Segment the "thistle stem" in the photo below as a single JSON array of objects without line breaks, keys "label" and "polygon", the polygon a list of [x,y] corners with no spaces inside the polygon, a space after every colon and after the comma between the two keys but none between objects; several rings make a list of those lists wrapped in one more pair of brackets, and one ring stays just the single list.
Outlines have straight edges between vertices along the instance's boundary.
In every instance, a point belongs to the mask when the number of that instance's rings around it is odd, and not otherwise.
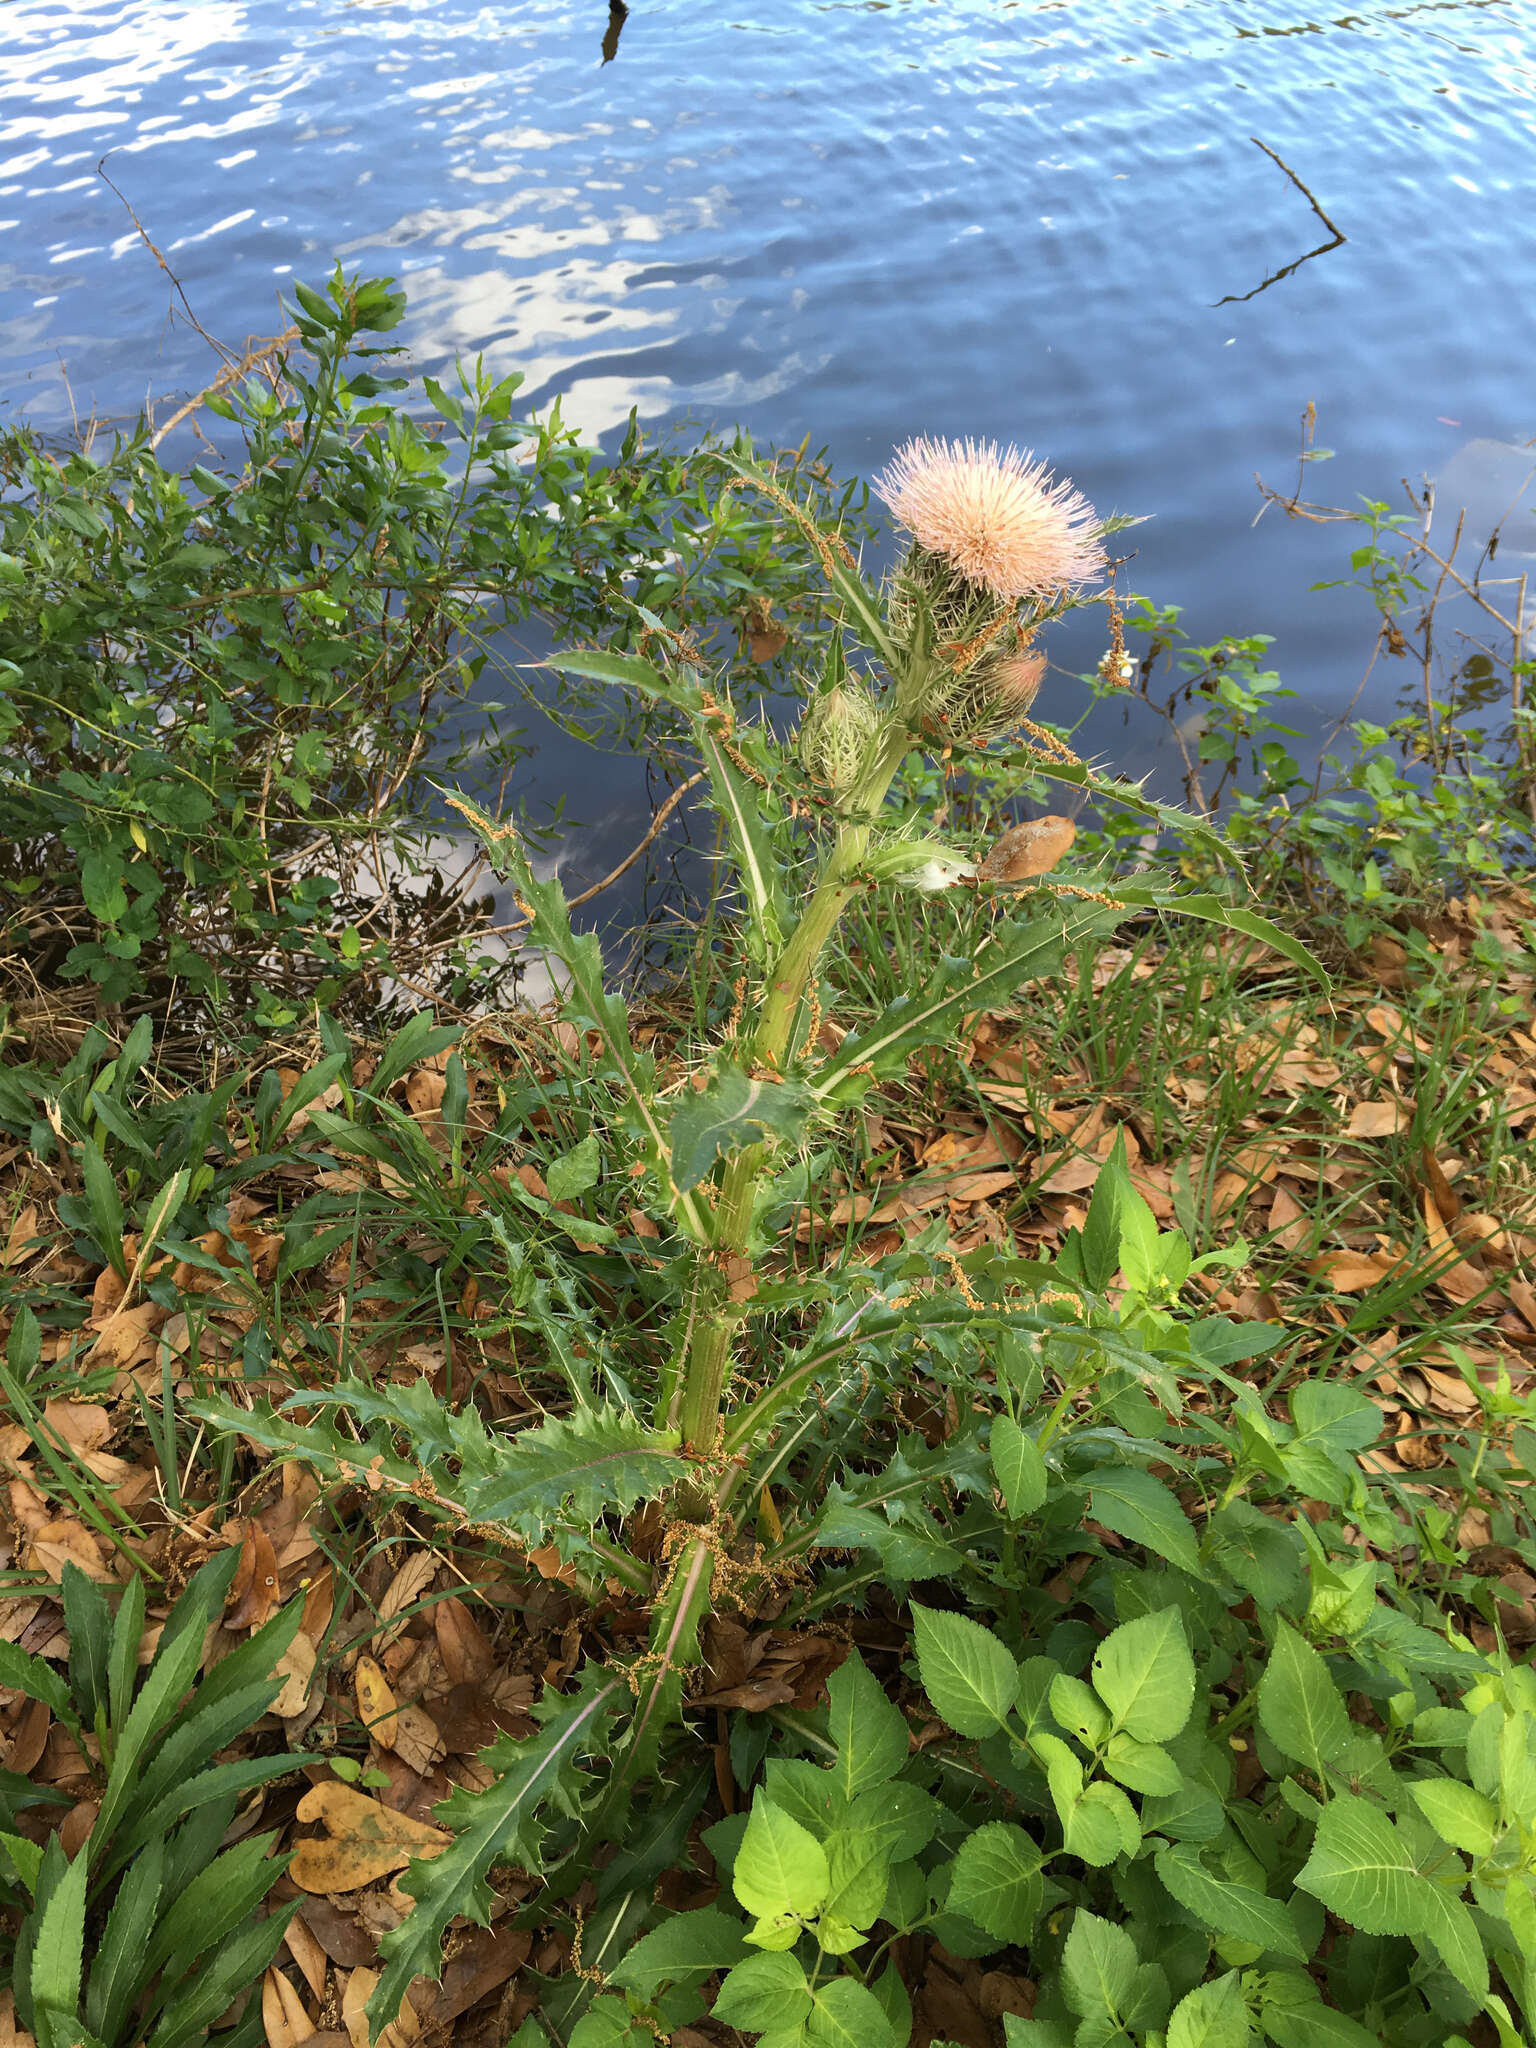
[{"label": "thistle stem", "polygon": [[[781,1074],[788,1057],[801,1006],[819,960],[857,886],[857,872],[869,848],[872,826],[868,821],[881,805],[909,743],[905,721],[893,719],[881,736],[867,768],[850,794],[849,815],[842,823],[808,904],[773,970],[750,1053],[755,1067]],[[767,1146],[752,1146],[730,1157],[722,1176],[711,1244],[699,1253],[710,1269],[708,1283],[699,1288],[699,1308],[683,1367],[680,1421],[684,1445],[705,1457],[714,1455],[731,1354],[745,1306],[731,1300],[729,1262],[744,1253],[749,1240],[756,1186],[769,1154]]]}]

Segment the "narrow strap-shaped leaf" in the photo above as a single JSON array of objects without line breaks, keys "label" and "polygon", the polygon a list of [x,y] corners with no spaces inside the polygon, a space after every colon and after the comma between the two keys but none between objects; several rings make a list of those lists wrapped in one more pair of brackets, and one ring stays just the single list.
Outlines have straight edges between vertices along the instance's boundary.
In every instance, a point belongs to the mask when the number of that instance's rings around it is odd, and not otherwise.
[{"label": "narrow strap-shaped leaf", "polygon": [[[178,1784],[165,1794],[154,1809],[135,1824],[135,1837],[141,1841],[165,1833],[184,1815],[240,1794],[313,1763],[313,1756],[285,1753],[274,1756],[218,1765]],[[102,1875],[108,1878],[132,1858],[133,1848],[119,1849],[115,1843]]]},{"label": "narrow strap-shaped leaf", "polygon": [[1308,974],[1326,985],[1330,979],[1324,967],[1302,943],[1265,917],[1238,906],[1229,905],[1211,894],[1181,894],[1161,891],[1152,886],[1140,884],[1110,884],[1104,892],[1129,908],[1153,908],[1206,921],[1245,934],[1273,948]]},{"label": "narrow strap-shaped leaf", "polygon": [[[234,1932],[263,1900],[287,1867],[291,1857],[269,1855],[278,1836],[269,1833],[239,1842],[196,1873],[178,1897],[157,1918],[143,1956],[143,1977],[164,1970],[169,1981],[167,1992],[196,1965],[196,1959]],[[138,1862],[124,1881],[128,1889],[138,1885]]]},{"label": "narrow strap-shaped leaf", "polygon": [[109,1841],[119,1819],[136,1792],[144,1762],[158,1737],[174,1718],[180,1702],[193,1684],[202,1656],[204,1633],[214,1600],[228,1582],[232,1566],[211,1575],[204,1566],[173,1609],[154,1660],[118,1738],[108,1782],[92,1836],[99,1845]]},{"label": "narrow strap-shaped leaf", "polygon": [[145,1620],[146,1600],[144,1579],[136,1574],[129,1581],[123,1593],[113,1625],[107,1661],[107,1702],[111,1726],[121,1727],[129,1711],[139,1668],[138,1653]]},{"label": "narrow strap-shaped leaf", "polygon": [[739,772],[709,720],[701,716],[694,723],[715,800],[725,820],[749,913],[746,938],[760,953],[764,945],[776,948],[782,941],[785,919],[783,893],[769,835],[745,777]]},{"label": "narrow strap-shaped leaf", "polygon": [[278,1908],[266,1919],[241,1929],[207,1957],[186,1993],[169,2010],[149,2038],[148,2048],[184,2048],[203,2034],[239,1991],[258,1981],[280,1948],[287,1924],[297,1910],[298,1899]]},{"label": "narrow strap-shaped leaf", "polygon": [[653,699],[671,703],[688,712],[698,711],[702,700],[699,687],[683,668],[667,671],[642,657],[608,649],[564,649],[544,665],[602,682],[632,688]]},{"label": "narrow strap-shaped leaf", "polygon": [[165,1845],[158,1837],[146,1843],[135,1860],[132,1877],[119,1888],[92,1965],[87,1989],[86,2022],[93,2033],[109,2042],[115,2042],[148,1972],[146,1950],[157,1921],[164,1875]]},{"label": "narrow strap-shaped leaf", "polygon": [[44,1904],[39,1908],[32,1941],[28,1982],[34,2032],[42,2032],[48,2018],[54,2018],[71,2028],[77,2028],[83,1969],[86,1890],[88,1860],[83,1851],[55,1875]]},{"label": "narrow strap-shaped leaf", "polygon": [[813,1093],[825,1099],[859,1067],[870,1066],[877,1075],[896,1072],[911,1052],[958,1030],[961,1018],[1014,991],[1021,983],[1058,971],[1069,945],[1112,928],[1120,913],[1110,907],[1092,903],[1078,905],[1063,918],[1053,898],[1051,906],[1030,917],[1000,926],[977,952],[970,973],[933,992],[898,999],[874,1024],[848,1036],[812,1080]]}]

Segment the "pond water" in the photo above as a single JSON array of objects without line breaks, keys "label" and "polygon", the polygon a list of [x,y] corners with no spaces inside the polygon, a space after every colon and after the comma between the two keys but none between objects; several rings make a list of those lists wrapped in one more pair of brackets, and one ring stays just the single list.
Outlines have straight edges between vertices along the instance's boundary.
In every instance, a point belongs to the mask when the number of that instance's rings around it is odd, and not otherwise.
[{"label": "pond water", "polygon": [[[1305,593],[1339,563],[1337,533],[1254,518],[1254,471],[1288,480],[1306,401],[1336,459],[1309,479],[1337,502],[1395,493],[1400,477],[1445,473],[1467,499],[1497,495],[1536,416],[1528,322],[1536,262],[1536,70],[1528,9],[1496,0],[1430,0],[1312,16],[1295,0],[635,0],[621,24],[599,0],[8,0],[0,25],[0,400],[47,428],[203,384],[211,360],[97,165],[99,158],[170,261],[202,324],[229,341],[278,327],[277,292],[332,265],[399,275],[412,293],[405,338],[422,368],[477,350],[594,433],[611,433],[633,406],[654,426],[745,423],[760,438],[827,444],[837,465],[867,473],[912,431],[1011,438],[1045,451],[1102,507],[1156,515],[1137,535],[1136,586],[1182,606],[1197,635],[1266,631],[1313,727],[1348,698],[1370,635],[1356,599]],[[553,739],[528,770],[534,789],[567,789],[586,831],[572,860],[588,876],[630,844],[644,797],[635,763],[579,766]],[[1094,735],[1106,757],[1134,772],[1155,764],[1153,734],[1111,718]]]}]

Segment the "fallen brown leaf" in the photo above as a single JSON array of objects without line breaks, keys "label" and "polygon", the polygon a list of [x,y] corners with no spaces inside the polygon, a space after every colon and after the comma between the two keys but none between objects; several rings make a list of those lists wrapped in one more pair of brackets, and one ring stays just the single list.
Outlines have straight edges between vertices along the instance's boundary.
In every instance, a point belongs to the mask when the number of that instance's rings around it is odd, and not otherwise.
[{"label": "fallen brown leaf", "polygon": [[[360,1968],[352,1972],[342,1997],[341,2018],[354,2048],[370,2048],[368,2022],[365,2010],[367,2003],[379,1981],[379,1972]],[[380,2034],[373,2048],[409,2048],[421,2031],[410,1993],[406,1993],[397,2016]]]},{"label": "fallen brown leaf", "polygon": [[264,2033],[268,2048],[298,2048],[315,2030],[298,1992],[283,1972],[275,1967],[268,1967],[263,1977],[261,2007]]},{"label": "fallen brown leaf", "polygon": [[39,1241],[39,1212],[36,1204],[28,1202],[18,1211],[12,1222],[3,1247],[0,1251],[0,1266],[10,1267],[22,1262],[33,1250]]},{"label": "fallen brown leaf", "polygon": [[273,1547],[264,1530],[253,1523],[247,1525],[242,1537],[240,1562],[229,1595],[229,1604],[224,1623],[230,1630],[259,1629],[273,1612],[279,1597],[277,1566]]},{"label": "fallen brown leaf", "polygon": [[298,1843],[288,1875],[305,1891],[325,1893],[352,1892],[406,1866],[414,1859],[438,1855],[453,1839],[447,1832],[402,1814],[334,1779],[312,1787],[300,1800],[295,1811],[300,1822],[322,1822],[329,1836],[307,1838]]},{"label": "fallen brown leaf", "polygon": [[285,1681],[270,1710],[288,1720],[302,1712],[309,1696],[315,1670],[317,1652],[315,1643],[301,1629],[294,1636],[288,1648],[276,1664],[273,1675],[283,1677]]},{"label": "fallen brown leaf", "polygon": [[1402,1098],[1393,1097],[1384,1099],[1357,1102],[1352,1111],[1344,1135],[1353,1139],[1377,1139],[1395,1135],[1410,1124],[1414,1105]]},{"label": "fallen brown leaf", "polygon": [[307,1985],[318,2005],[324,1998],[328,1967],[327,1953],[303,1918],[297,1914],[288,1922],[284,1935],[285,1944],[304,1977]]},{"label": "fallen brown leaf", "polygon": [[485,1678],[489,1673],[495,1660],[492,1646],[476,1622],[467,1604],[456,1595],[435,1603],[432,1611],[439,1649],[449,1679],[454,1685]]}]

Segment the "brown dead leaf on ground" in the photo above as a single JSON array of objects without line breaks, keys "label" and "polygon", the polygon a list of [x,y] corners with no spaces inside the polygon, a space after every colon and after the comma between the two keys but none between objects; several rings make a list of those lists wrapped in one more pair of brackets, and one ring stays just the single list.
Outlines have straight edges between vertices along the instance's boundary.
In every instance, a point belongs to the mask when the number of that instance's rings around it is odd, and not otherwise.
[{"label": "brown dead leaf on ground", "polygon": [[0,1990],[0,2048],[36,2048],[34,2037],[28,2030],[19,2024],[16,2017],[13,1990],[7,1986]]},{"label": "brown dead leaf on ground", "polygon": [[264,1624],[276,1607],[279,1595],[277,1564],[273,1547],[264,1530],[253,1523],[247,1524],[241,1538],[241,1558],[228,1595],[224,1626],[231,1630],[256,1630]]},{"label": "brown dead leaf on ground", "polygon": [[304,1977],[307,1987],[318,2005],[324,1996],[328,1972],[328,1958],[324,1948],[301,1916],[297,1914],[287,1924],[284,1934],[284,1943]]},{"label": "brown dead leaf on ground", "polygon": [[8,1268],[25,1262],[44,1240],[40,1236],[41,1217],[36,1203],[28,1202],[15,1214],[3,1245],[0,1249],[0,1265]]},{"label": "brown dead leaf on ground", "polygon": [[418,1549],[411,1552],[397,1570],[379,1604],[379,1620],[381,1625],[372,1640],[371,1648],[377,1656],[398,1639],[405,1626],[404,1621],[397,1618],[414,1605],[429,1586],[440,1568],[440,1560],[430,1550]]},{"label": "brown dead leaf on ground", "polygon": [[1410,1099],[1395,1097],[1359,1101],[1352,1110],[1343,1135],[1351,1139],[1371,1140],[1393,1136],[1407,1128],[1412,1120],[1414,1105]]},{"label": "brown dead leaf on ground", "polygon": [[466,1602],[456,1595],[435,1603],[432,1612],[439,1649],[449,1680],[456,1685],[483,1680],[493,1668],[494,1654],[491,1643],[480,1628]]},{"label": "brown dead leaf on ground", "polygon": [[268,2048],[297,2048],[315,2032],[315,2026],[298,1991],[281,1969],[274,1966],[266,1970],[262,1981],[261,2008],[264,2035]]},{"label": "brown dead leaf on ground", "polygon": [[315,1642],[300,1629],[274,1667],[274,1675],[284,1678],[283,1687],[273,1702],[271,1711],[288,1720],[302,1713],[309,1698],[315,1674],[317,1651]]},{"label": "brown dead leaf on ground", "polygon": [[1323,1253],[1307,1261],[1306,1270],[1312,1277],[1326,1280],[1333,1292],[1344,1293],[1361,1292],[1402,1271],[1403,1257],[1383,1252],[1370,1253],[1344,1250]]},{"label": "brown dead leaf on ground", "polygon": [[298,1802],[296,1813],[299,1822],[320,1822],[328,1832],[325,1837],[308,1837],[298,1843],[289,1873],[294,1883],[307,1892],[350,1893],[408,1865],[413,1859],[437,1856],[453,1838],[447,1832],[388,1807],[336,1779],[312,1787]]},{"label": "brown dead leaf on ground", "polygon": [[[379,1981],[379,1973],[369,1968],[359,1968],[352,1972],[342,1996],[341,2017],[352,2048],[370,2048],[367,2003]],[[413,1990],[408,1990],[394,2020],[382,2030],[372,2048],[410,2048],[421,2035],[421,2024],[415,2009]]]}]

